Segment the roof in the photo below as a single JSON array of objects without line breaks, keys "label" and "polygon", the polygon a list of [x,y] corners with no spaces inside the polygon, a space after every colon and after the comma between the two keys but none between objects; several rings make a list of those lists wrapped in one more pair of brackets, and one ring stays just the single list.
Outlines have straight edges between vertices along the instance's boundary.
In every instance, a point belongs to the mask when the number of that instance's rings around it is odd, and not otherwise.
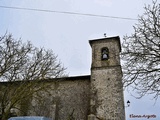
[{"label": "roof", "polygon": [[91,75],[90,77],[90,75],[85,75],[83,76],[72,76],[68,77],[56,78],[47,79],[47,81],[51,81],[55,80],[58,81],[56,80],[60,81],[64,81],[77,80],[90,80]]},{"label": "roof", "polygon": [[[59,81],[70,81],[83,80],[90,80],[91,75],[90,77],[90,75],[86,75],[82,76],[72,76],[68,77],[54,78],[50,78],[43,80],[39,80],[39,82],[46,82]],[[0,82],[0,84],[5,84],[14,83],[12,82],[16,83],[23,82],[21,81],[11,81],[13,82],[3,81],[5,82]],[[28,82],[27,80],[26,82]],[[34,80],[33,81],[34,83]]]},{"label": "roof", "polygon": [[117,40],[120,48],[120,52],[121,50],[121,46],[120,37],[118,36],[112,36],[114,37],[109,37],[101,38],[97,39],[89,40],[90,45],[92,46],[93,43],[102,42],[112,40]]}]

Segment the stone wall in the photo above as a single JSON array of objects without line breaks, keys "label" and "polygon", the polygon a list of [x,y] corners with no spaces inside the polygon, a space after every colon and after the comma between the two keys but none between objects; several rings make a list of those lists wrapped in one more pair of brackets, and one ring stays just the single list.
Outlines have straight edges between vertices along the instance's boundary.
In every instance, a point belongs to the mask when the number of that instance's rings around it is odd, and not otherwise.
[{"label": "stone wall", "polygon": [[118,71],[118,67],[111,67],[106,70],[107,69],[97,69],[92,71],[92,91],[91,106],[91,110],[92,114],[96,115],[97,119],[104,120],[125,120],[124,105],[123,97],[123,93],[122,80],[121,82],[122,75],[120,71],[121,69],[119,65],[119,69]]},{"label": "stone wall", "polygon": [[30,110],[28,114],[29,115],[34,115],[32,116],[40,115],[42,114],[43,116],[50,117],[55,120],[69,120],[73,118],[73,119],[78,120],[87,120],[87,115],[89,114],[89,110],[90,90],[90,76],[81,76],[77,77],[73,77],[63,78],[58,79],[48,80],[45,82],[43,83],[50,84],[51,88],[50,93],[42,93],[41,94],[43,98],[43,104],[36,100],[34,99],[32,100],[32,104],[34,107],[34,109],[32,108],[31,107],[32,111]]}]

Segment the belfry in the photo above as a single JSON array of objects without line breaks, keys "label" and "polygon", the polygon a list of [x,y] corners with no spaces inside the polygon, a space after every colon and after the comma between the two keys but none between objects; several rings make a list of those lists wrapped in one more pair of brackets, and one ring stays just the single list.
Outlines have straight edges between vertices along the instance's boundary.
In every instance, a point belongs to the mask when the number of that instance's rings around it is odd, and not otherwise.
[{"label": "belfry", "polygon": [[92,48],[92,55],[91,76],[91,90],[90,111],[90,115],[88,116],[89,120],[125,120],[124,103],[123,93],[122,78],[122,72],[120,62],[120,55],[119,55],[121,51],[120,39],[117,35],[116,37],[104,38],[103,39],[91,40],[89,42]]}]

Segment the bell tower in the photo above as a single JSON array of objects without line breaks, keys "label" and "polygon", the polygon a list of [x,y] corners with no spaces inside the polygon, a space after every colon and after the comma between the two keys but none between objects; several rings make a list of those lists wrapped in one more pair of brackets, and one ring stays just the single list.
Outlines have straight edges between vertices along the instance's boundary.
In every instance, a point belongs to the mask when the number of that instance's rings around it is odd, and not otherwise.
[{"label": "bell tower", "polygon": [[125,116],[124,101],[123,95],[122,76],[122,72],[120,62],[120,56],[121,48],[119,35],[115,37],[112,37],[99,39],[91,40],[89,42],[91,46],[92,50],[92,55],[91,76],[91,89],[90,110],[90,115],[88,116],[88,120],[125,120]]}]

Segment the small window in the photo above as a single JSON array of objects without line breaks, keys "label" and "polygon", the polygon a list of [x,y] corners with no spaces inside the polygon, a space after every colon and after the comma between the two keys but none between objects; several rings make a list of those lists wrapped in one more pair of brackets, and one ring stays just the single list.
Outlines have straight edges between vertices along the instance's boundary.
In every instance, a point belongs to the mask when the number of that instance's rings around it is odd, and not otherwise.
[{"label": "small window", "polygon": [[109,58],[109,52],[108,48],[104,47],[106,48],[102,48],[101,53],[101,60],[108,60]]}]

